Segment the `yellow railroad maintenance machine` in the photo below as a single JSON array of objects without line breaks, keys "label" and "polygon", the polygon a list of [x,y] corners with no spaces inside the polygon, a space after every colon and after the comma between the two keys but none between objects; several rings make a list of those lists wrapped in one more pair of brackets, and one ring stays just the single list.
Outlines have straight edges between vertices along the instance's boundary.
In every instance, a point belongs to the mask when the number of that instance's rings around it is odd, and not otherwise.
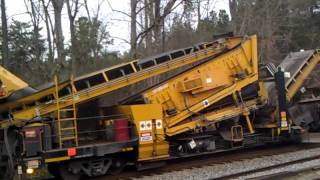
[{"label": "yellow railroad maintenance machine", "polygon": [[[187,157],[261,145],[272,142],[290,141],[299,138],[300,134],[310,130],[310,126],[319,122],[319,113],[305,111],[301,112],[298,106],[302,106],[305,82],[320,61],[320,53],[315,50],[292,53],[277,68],[272,64],[258,65],[257,36],[236,37],[226,36],[214,41],[202,43],[189,47],[134,61],[98,71],[87,75],[61,82],[56,76],[53,83],[39,90],[16,95],[21,89],[25,89],[29,86],[2,68],[0,77],[2,82],[2,87],[9,87],[8,94],[1,99],[0,114],[0,179],[9,179],[15,176],[25,178],[47,168],[52,175],[65,179],[77,179],[82,175],[91,177],[118,172],[127,165],[136,165],[138,169],[151,168],[164,163],[169,159]],[[310,100],[308,105],[317,104],[318,100]]]}]

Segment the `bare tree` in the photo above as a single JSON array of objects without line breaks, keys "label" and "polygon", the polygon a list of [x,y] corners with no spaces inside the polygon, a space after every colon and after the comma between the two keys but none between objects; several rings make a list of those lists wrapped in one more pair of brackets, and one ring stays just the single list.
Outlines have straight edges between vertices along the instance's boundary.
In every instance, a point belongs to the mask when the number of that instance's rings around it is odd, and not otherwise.
[{"label": "bare tree", "polygon": [[64,0],[51,0],[54,10],[55,28],[54,26],[55,36],[55,41],[57,50],[58,58],[58,67],[57,71],[60,71],[60,67],[61,69],[65,60],[65,59],[64,40],[62,28],[62,11],[64,4]]},{"label": "bare tree", "polygon": [[130,54],[132,58],[136,58],[137,44],[137,25],[136,27],[137,21],[137,11],[136,13],[137,5],[137,0],[131,0],[131,17],[131,26],[130,39],[130,43],[131,47],[130,50]]},{"label": "bare tree", "polygon": [[[76,74],[76,60],[75,56],[77,49],[75,41],[76,41],[75,28],[75,19],[77,15],[79,8],[79,0],[66,0],[68,15],[69,19],[69,23],[71,40],[71,72],[72,74]],[[72,1],[71,3],[69,2]]]},{"label": "bare tree", "polygon": [[[145,22],[144,30],[137,34],[137,40],[142,40],[146,37],[146,50],[145,55],[150,53],[149,51],[150,49],[154,50],[151,53],[156,53],[162,51],[164,51],[165,43],[165,18],[174,10],[181,4],[185,1],[181,0],[179,3],[175,3],[178,1],[174,0],[170,0],[165,4],[161,4],[161,0],[145,0],[144,5],[145,3],[145,16],[149,16],[144,18],[149,22],[147,23]],[[163,6],[164,6],[163,10],[161,10],[162,5]]]},{"label": "bare tree", "polygon": [[84,6],[89,20],[91,23],[91,17],[90,12],[88,7],[88,3],[87,0],[84,0]]},{"label": "bare tree", "polygon": [[[147,51],[152,48],[156,53],[164,49],[165,32],[164,29],[165,18],[185,0],[181,0],[175,7],[177,0],[170,0],[162,5],[160,0],[143,0],[145,1],[137,0],[131,0],[131,10],[130,14],[125,12],[113,9],[109,1],[107,1],[112,11],[122,14],[130,18],[131,28],[130,40],[131,50],[131,55],[136,54],[135,52],[138,45],[141,45],[144,39],[146,43],[146,47]],[[138,22],[137,17],[139,13],[143,12],[146,17],[142,18],[146,22]],[[142,7],[137,9],[137,4],[142,3],[145,5]],[[141,30],[137,31],[137,25],[141,26]],[[143,53],[145,56],[146,52]],[[162,6],[164,7],[162,11]],[[126,40],[123,41],[127,42]]]},{"label": "bare tree", "polygon": [[42,17],[44,20],[46,27],[47,36],[48,52],[48,59],[51,66],[54,62],[54,44],[52,43],[51,34],[52,33],[53,38],[54,36],[54,30],[50,14],[48,9],[50,4],[50,0],[48,3],[45,3],[45,0],[41,0],[44,13],[44,17]]},{"label": "bare tree", "polygon": [[[154,21],[153,0],[146,0],[144,1],[145,9],[145,24],[144,28],[145,30],[149,28]],[[147,52],[145,52],[149,55],[152,44],[152,32],[150,31],[148,32],[146,32],[145,39],[145,47]]]},{"label": "bare tree", "polygon": [[197,10],[197,19],[198,25],[197,29],[199,29],[199,26],[201,18],[201,0],[197,0],[196,2]]},{"label": "bare tree", "polygon": [[229,5],[230,13],[232,20],[232,26],[234,33],[236,33],[237,27],[237,17],[238,19],[237,15],[238,17],[237,10],[237,0],[229,0]]},{"label": "bare tree", "polygon": [[2,63],[4,67],[8,67],[9,63],[9,54],[8,39],[8,35],[7,20],[6,9],[5,0],[1,0],[1,12],[2,30]]},{"label": "bare tree", "polygon": [[164,29],[164,24],[166,16],[170,14],[171,13],[175,3],[176,3],[176,0],[169,0],[165,6],[164,7],[162,15],[161,12],[161,1],[159,0],[154,0],[154,27],[153,31],[155,42],[155,47],[158,47],[154,49],[160,48],[161,46],[163,51],[164,43],[164,34],[162,33]]},{"label": "bare tree", "polygon": [[161,1],[159,0],[154,0],[155,4],[154,2],[154,27],[153,32],[155,41],[155,45],[159,47],[160,43],[161,33],[161,15],[160,13],[161,9],[159,8],[161,8],[160,4],[161,6]]},{"label": "bare tree", "polygon": [[33,28],[34,34],[33,39],[33,43],[35,55],[36,56],[35,58],[36,62],[39,62],[41,59],[41,51],[39,42],[40,34],[40,26],[39,28],[41,16],[40,13],[40,2],[35,3],[34,0],[28,0],[29,1],[30,9],[29,8],[27,0],[25,0],[24,0],[25,6],[27,10],[27,12],[30,16],[31,21]]}]

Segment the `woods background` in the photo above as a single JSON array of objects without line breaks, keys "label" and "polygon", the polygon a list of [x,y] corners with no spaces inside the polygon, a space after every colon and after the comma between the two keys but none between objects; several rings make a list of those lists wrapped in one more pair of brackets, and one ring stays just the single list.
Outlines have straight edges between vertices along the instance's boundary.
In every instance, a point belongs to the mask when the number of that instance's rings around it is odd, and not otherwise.
[{"label": "woods background", "polygon": [[[93,10],[88,7],[94,0],[19,0],[15,0],[26,8],[25,16],[30,16],[30,22],[23,22],[13,17],[8,17],[6,11],[6,0],[1,0],[1,65],[8,69],[32,85],[37,86],[47,82],[52,81],[54,74],[59,74],[60,78],[65,79],[72,74],[79,75],[120,63],[162,52],[191,45],[203,41],[210,41],[214,35],[232,31],[237,35],[246,35],[257,34],[259,38],[259,51],[261,63],[268,62],[279,63],[289,52],[304,49],[320,48],[320,1],[312,0],[222,0],[229,5],[229,10],[222,10],[215,11],[211,8],[217,0],[118,0],[130,4],[130,11],[111,10],[128,17],[130,25],[130,39],[120,39],[131,46],[129,50],[112,51],[108,50],[114,39],[108,32],[109,21],[98,15],[107,6],[112,7],[112,3],[107,0],[98,0],[97,8]],[[62,21],[63,12],[67,12],[69,27],[62,27]],[[64,33],[64,28],[69,28],[69,34]],[[78,11],[84,11],[86,15],[80,15]],[[120,22],[126,19],[119,19]]]}]

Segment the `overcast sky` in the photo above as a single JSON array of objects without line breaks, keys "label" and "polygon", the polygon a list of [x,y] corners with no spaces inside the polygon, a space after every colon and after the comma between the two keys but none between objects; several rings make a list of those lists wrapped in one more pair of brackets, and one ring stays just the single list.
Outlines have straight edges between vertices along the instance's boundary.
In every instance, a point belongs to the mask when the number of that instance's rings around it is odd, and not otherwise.
[{"label": "overcast sky", "polygon": [[[108,29],[111,36],[114,37],[114,45],[109,46],[109,50],[121,51],[121,52],[125,51],[129,49],[129,44],[120,39],[129,40],[130,24],[126,21],[119,21],[119,19],[125,19],[129,20],[129,18],[122,14],[114,11],[110,8],[110,4],[113,9],[126,12],[130,12],[130,0],[88,0],[89,7],[92,12],[90,13],[95,13],[99,2],[103,2],[101,8],[100,14],[99,15],[104,21],[108,22]],[[6,0],[7,12],[9,19],[9,24],[12,18],[21,21],[30,21],[29,15],[25,13],[26,11],[24,0]],[[226,9],[229,13],[228,6],[228,0],[212,0],[211,7],[217,11],[220,9]],[[64,8],[63,17],[63,25],[64,35],[67,42],[69,38],[69,26],[68,22],[67,13]],[[86,15],[83,9],[77,16]],[[44,26],[43,24],[43,29],[45,29]]]}]

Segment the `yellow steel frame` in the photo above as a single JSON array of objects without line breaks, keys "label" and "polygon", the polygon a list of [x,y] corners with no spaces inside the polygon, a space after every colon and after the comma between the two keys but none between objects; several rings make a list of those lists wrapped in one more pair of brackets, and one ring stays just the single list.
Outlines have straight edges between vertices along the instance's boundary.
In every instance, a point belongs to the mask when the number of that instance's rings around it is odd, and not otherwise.
[{"label": "yellow steel frame", "polygon": [[[169,137],[186,131],[194,129],[199,125],[198,121],[187,119],[188,118],[203,110],[208,107],[204,103],[211,105],[228,96],[232,96],[234,93],[239,92],[245,87],[251,84],[258,82],[258,70],[257,47],[257,40],[256,36],[252,36],[241,43],[241,46],[212,60],[205,63],[200,66],[173,78],[163,84],[151,89],[144,93],[144,97],[150,103],[162,104],[164,110],[172,109],[172,108],[176,109],[177,113],[173,115],[169,115],[165,116],[166,128],[166,133]],[[229,118],[241,115],[247,115],[248,111],[255,108],[257,103],[261,103],[265,97],[258,96],[248,107],[242,105],[247,103],[241,100],[238,107],[226,108],[220,111],[216,110],[210,114],[209,121],[218,121],[223,117],[231,115]],[[181,84],[185,82],[192,82],[194,79],[193,87],[180,89]],[[252,134],[254,131],[251,123],[249,121],[250,130]],[[197,82],[200,76],[203,82],[202,85]],[[237,77],[238,74],[246,74],[242,77]]]},{"label": "yellow steel frame", "polygon": [[[207,100],[209,104],[213,104],[216,102],[217,102],[227,96],[232,94],[233,92],[241,90],[241,89],[249,84],[254,82],[257,81],[257,77],[253,76],[254,77],[247,78],[245,81],[237,83],[225,89],[214,94],[213,94],[206,99]],[[198,112],[206,108],[203,104],[202,100],[201,102],[200,102],[185,110],[178,113],[176,116],[167,118],[167,123],[168,127],[171,127],[177,124],[193,114],[193,112]]]},{"label": "yellow steel frame", "polygon": [[[106,78],[106,82],[80,91],[78,91],[73,95],[78,98],[74,100],[76,104],[79,103],[84,102],[117,89],[124,87],[149,78],[184,66],[199,61],[199,60],[214,56],[222,52],[227,48],[233,48],[241,43],[242,38],[237,37],[229,39],[225,42],[224,47],[217,48],[213,47],[209,47],[199,51],[180,57],[175,60],[133,73],[127,76],[122,77],[110,81]],[[0,111],[8,109],[12,109],[18,106],[26,107],[24,109],[11,112],[13,121],[9,120],[4,120],[0,122],[0,128],[8,127],[13,124],[17,126],[21,125],[26,121],[35,117],[39,115],[43,115],[51,113],[57,111],[57,106],[54,102],[43,104],[37,102],[38,100],[44,97],[55,93],[55,88],[54,86],[22,99],[1,106]],[[63,108],[72,105],[73,101],[67,101],[74,97],[70,96],[61,97],[61,100],[65,102],[60,104],[60,108]],[[75,81],[78,81],[89,76],[93,76],[102,72],[104,77],[107,77],[105,73],[108,69],[106,69],[96,73],[92,73],[86,76],[75,79]],[[61,84],[60,83],[58,89],[62,89],[63,87],[70,86],[70,82],[65,82]],[[39,105],[28,107],[23,104],[30,104],[34,103]],[[133,65],[133,62],[132,62],[126,64],[130,64]]]},{"label": "yellow steel frame", "polygon": [[208,126],[210,124],[222,121],[226,119],[229,119],[233,117],[239,116],[248,111],[255,110],[258,108],[256,99],[255,99],[243,103],[241,106],[232,106],[221,109],[217,111],[206,113],[199,116],[186,121],[186,122],[183,121],[178,125],[171,127],[167,127],[166,130],[166,134],[169,136],[173,136],[187,131],[194,130],[197,128],[202,127]]}]

